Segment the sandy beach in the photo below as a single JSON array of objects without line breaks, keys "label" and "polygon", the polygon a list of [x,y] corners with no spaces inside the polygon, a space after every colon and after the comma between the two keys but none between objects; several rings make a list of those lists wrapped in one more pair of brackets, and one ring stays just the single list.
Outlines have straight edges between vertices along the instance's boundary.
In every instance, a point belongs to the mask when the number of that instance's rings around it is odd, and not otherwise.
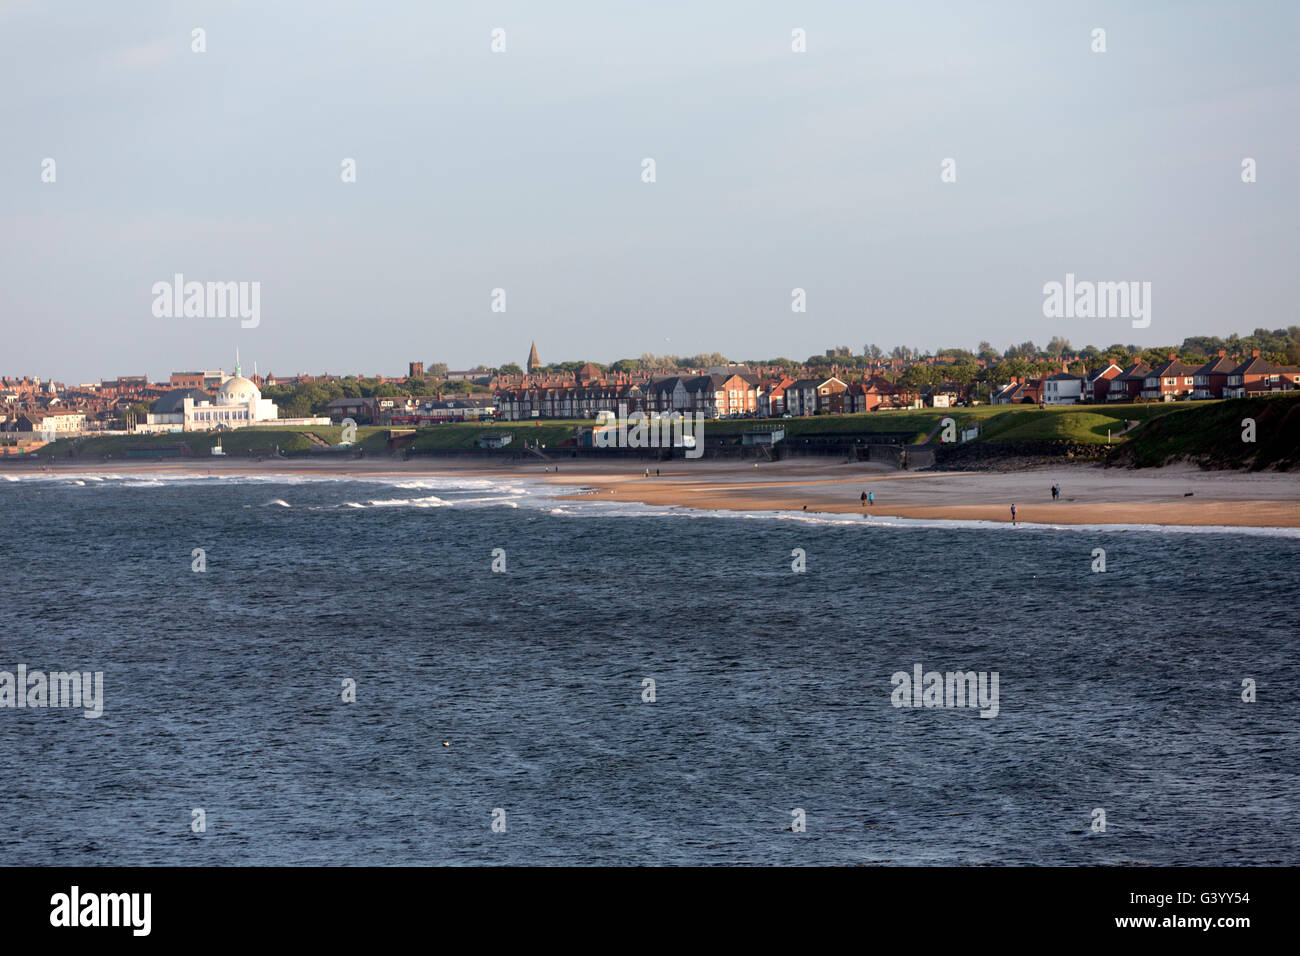
[{"label": "sandy beach", "polygon": [[[761,463],[674,461],[652,466],[647,479],[644,463],[559,460],[558,465],[434,460],[352,459],[347,460],[202,460],[159,462],[60,462],[47,472],[44,465],[0,467],[0,476],[32,474],[267,474],[376,477],[452,474],[488,477],[525,477],[555,484],[557,497],[570,497],[576,485],[587,500],[594,492],[607,500],[708,509],[756,511],[867,512],[884,517],[1010,521],[1010,505],[1015,503],[1019,522],[1054,524],[1139,524],[1260,527],[1300,527],[1300,475],[1278,473],[1207,472],[1186,465],[1147,470],[1106,469],[1098,465],[1062,464],[1014,472],[900,472],[887,466],[813,459]],[[862,492],[874,492],[875,505],[867,509],[859,502]],[[1053,483],[1061,484],[1061,500],[1053,502],[1049,492]]]}]

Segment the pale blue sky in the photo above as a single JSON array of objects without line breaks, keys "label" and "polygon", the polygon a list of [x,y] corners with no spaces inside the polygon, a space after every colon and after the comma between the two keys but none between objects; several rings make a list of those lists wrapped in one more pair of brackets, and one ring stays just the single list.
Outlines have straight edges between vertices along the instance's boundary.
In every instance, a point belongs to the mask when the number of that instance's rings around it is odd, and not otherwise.
[{"label": "pale blue sky", "polygon": [[[51,2],[0,0],[0,374],[36,373],[70,381],[231,365],[235,348],[262,371],[402,372],[411,358],[453,365],[522,363],[534,337],[544,361],[720,351],[734,358],[803,357],[835,345],[1003,346],[1024,340],[1152,344],[1296,323],[1300,147],[1300,3],[629,3]],[[1153,282],[1153,323],[1143,331],[1122,320],[1044,319],[1041,286],[1069,272],[1088,280]],[[178,271],[189,279],[261,281],[261,326],[243,330],[236,319],[155,319],[149,287]],[[808,313],[790,313],[790,289],[807,289]],[[493,287],[507,289],[508,312],[488,311]],[[340,182],[342,158],[358,160],[358,183]],[[190,52],[191,28],[207,29],[207,53]],[[507,53],[489,53],[492,28],[506,29]],[[792,28],[807,30],[808,53],[790,52]],[[658,182],[640,182],[641,158],[656,159]],[[1255,157],[1259,182],[1242,184],[1239,164]],[[1107,29],[1107,53],[1090,52],[1092,28]],[[957,159],[957,183],[939,182],[944,157]],[[40,182],[42,158],[57,160],[57,183]]]}]

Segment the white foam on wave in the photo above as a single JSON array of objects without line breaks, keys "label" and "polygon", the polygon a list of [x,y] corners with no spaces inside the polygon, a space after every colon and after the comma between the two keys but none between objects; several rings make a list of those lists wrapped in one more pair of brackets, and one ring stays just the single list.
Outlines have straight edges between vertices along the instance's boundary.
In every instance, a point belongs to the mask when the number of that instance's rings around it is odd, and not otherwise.
[{"label": "white foam on wave", "polygon": [[291,508],[290,504],[282,499],[277,498],[264,503],[263,507],[276,507]]},{"label": "white foam on wave", "polygon": [[502,494],[518,494],[520,480],[448,475],[421,476],[417,478],[399,475],[330,475],[272,472],[259,474],[201,473],[197,468],[192,472],[183,473],[169,472],[131,471],[122,473],[42,472],[2,476],[9,482],[43,481],[66,482],[78,481],[115,482],[132,487],[197,485],[202,484],[242,485],[324,485],[344,483],[373,484],[404,490],[449,491],[473,491]]},{"label": "white foam on wave", "polygon": [[367,502],[372,507],[393,507],[406,506],[423,508],[448,506],[450,502],[436,496],[426,496],[420,498],[400,499],[378,499]]},{"label": "white foam on wave", "polygon": [[501,491],[510,490],[513,485],[509,482],[496,479],[453,476],[434,476],[415,479],[410,478],[362,476],[358,476],[352,480],[385,484],[394,488],[406,490],[457,491]]}]

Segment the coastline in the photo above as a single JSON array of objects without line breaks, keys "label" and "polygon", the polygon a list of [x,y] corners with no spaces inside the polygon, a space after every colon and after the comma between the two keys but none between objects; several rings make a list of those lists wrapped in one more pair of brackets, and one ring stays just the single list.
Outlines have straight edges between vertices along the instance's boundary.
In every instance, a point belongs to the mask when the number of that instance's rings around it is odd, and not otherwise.
[{"label": "coastline", "polygon": [[[706,510],[800,512],[906,518],[1010,523],[1010,504],[1017,505],[1017,523],[1055,525],[1139,525],[1300,528],[1300,475],[1272,472],[1203,471],[1191,465],[1129,471],[1075,463],[1034,467],[1015,472],[901,472],[887,466],[814,459],[754,462],[599,462],[561,459],[554,463],[461,462],[433,459],[350,459],[346,461],[216,459],[180,461],[101,462],[65,461],[47,465],[0,469],[0,478],[67,477],[102,474],[180,476],[268,476],[375,479],[432,476],[530,479],[555,486],[555,501],[599,499]],[[875,505],[864,508],[858,496],[867,491],[875,493]],[[1061,501],[1053,502],[1048,491],[1053,483],[1061,484]]]}]

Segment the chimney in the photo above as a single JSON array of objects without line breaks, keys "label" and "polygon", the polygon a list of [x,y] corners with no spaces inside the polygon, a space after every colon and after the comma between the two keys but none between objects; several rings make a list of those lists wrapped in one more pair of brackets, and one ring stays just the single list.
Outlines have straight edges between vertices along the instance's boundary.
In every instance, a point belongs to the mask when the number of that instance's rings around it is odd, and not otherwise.
[{"label": "chimney", "polygon": [[1226,349],[1219,349],[1217,353],[1218,357],[1226,357]]},{"label": "chimney", "polygon": [[1260,349],[1254,349],[1251,354],[1253,358],[1258,358],[1260,355]]}]

